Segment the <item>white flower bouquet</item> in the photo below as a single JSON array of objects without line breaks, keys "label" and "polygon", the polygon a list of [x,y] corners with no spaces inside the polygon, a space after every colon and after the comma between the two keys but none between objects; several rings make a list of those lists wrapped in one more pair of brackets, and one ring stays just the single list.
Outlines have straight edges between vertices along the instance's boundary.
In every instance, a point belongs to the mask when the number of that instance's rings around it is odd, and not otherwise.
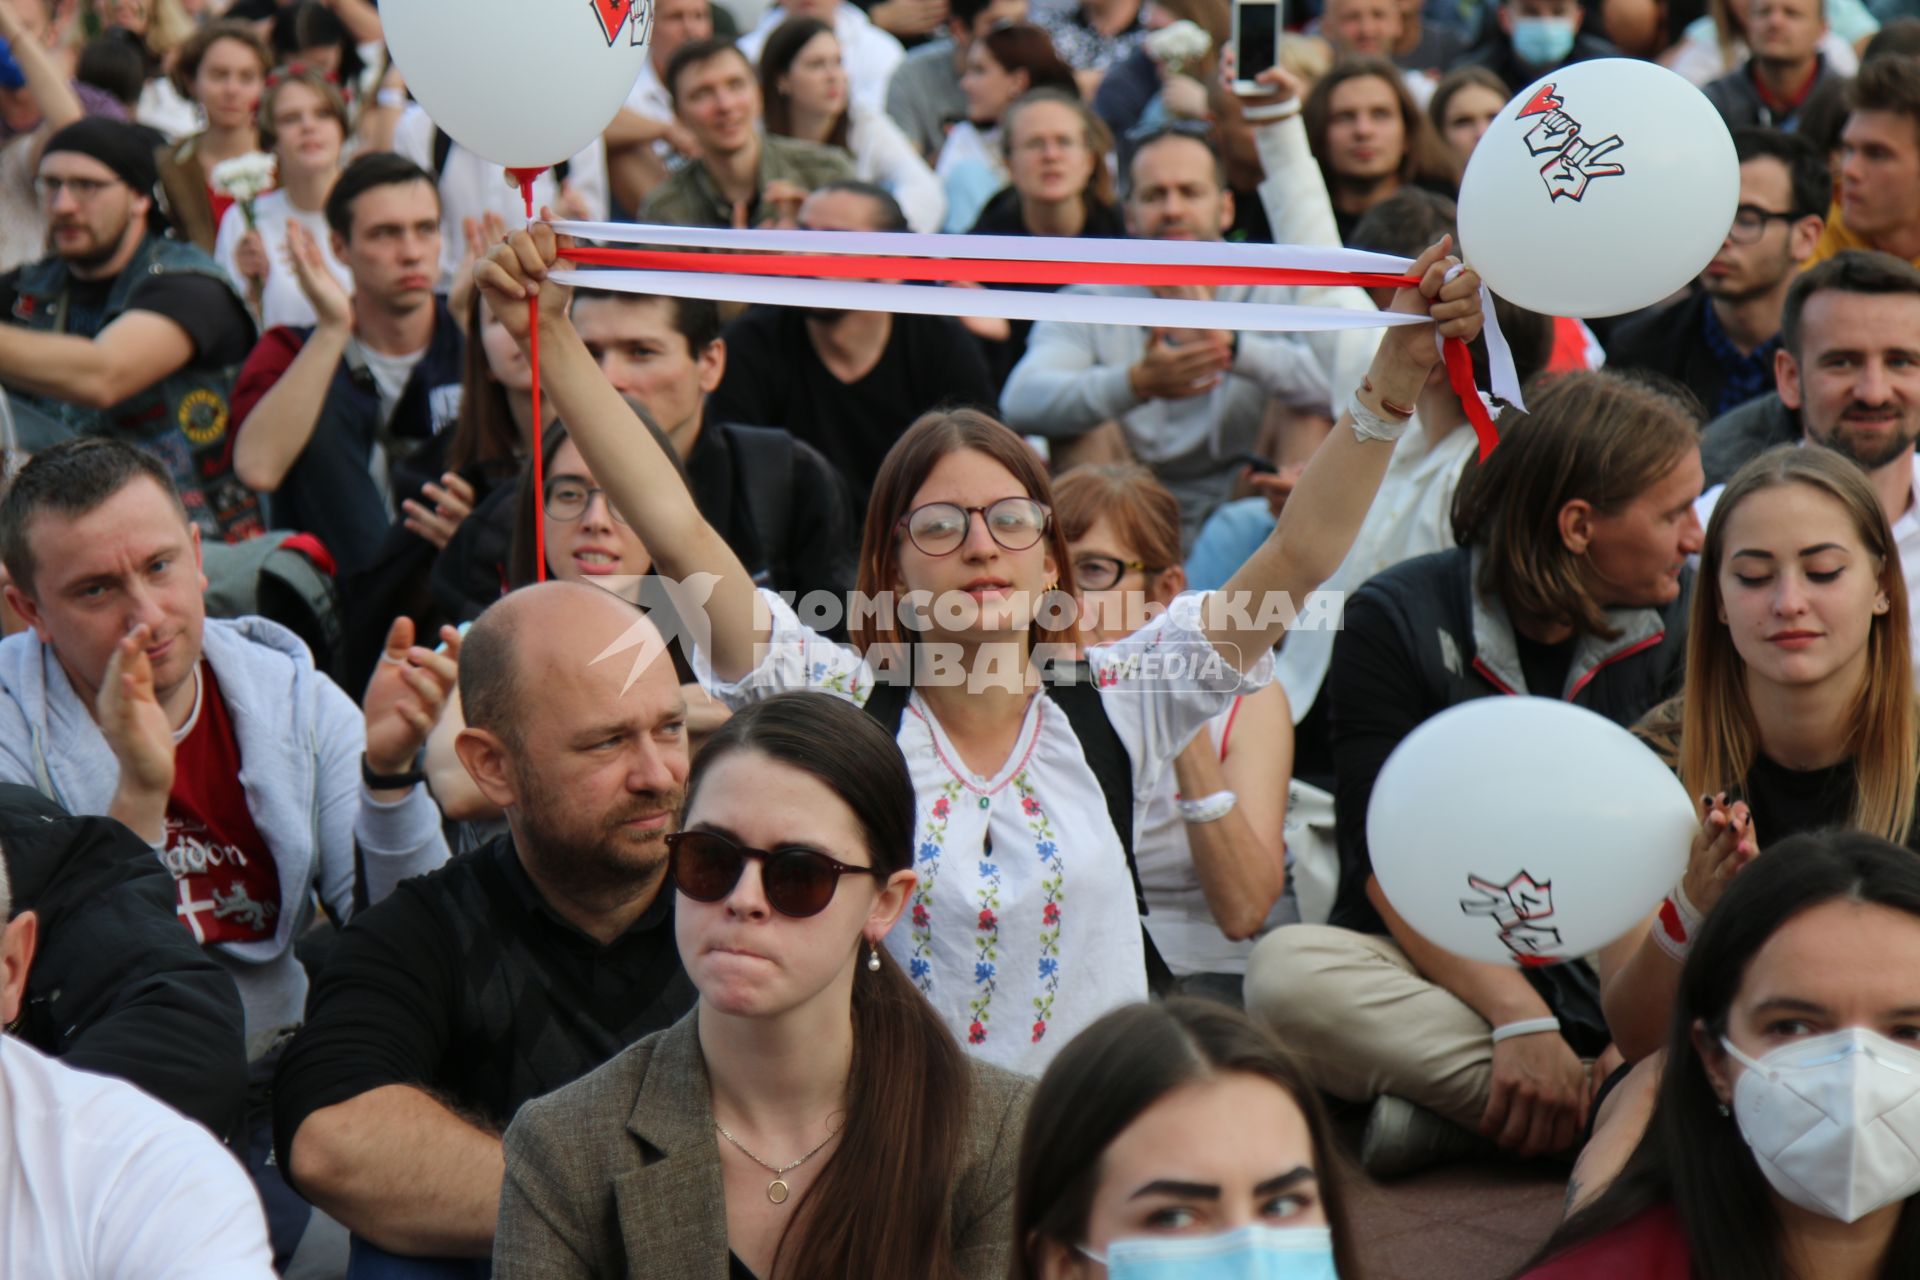
[{"label": "white flower bouquet", "polygon": [[1205,30],[1190,20],[1180,19],[1148,35],[1145,40],[1145,46],[1150,57],[1165,67],[1170,73],[1179,74],[1188,66],[1205,58],[1212,48],[1211,38]]},{"label": "white flower bouquet", "polygon": [[250,152],[216,164],[210,175],[210,185],[215,192],[233,199],[240,208],[249,230],[255,229],[254,203],[259,196],[273,188],[276,180],[276,160],[270,153]]}]

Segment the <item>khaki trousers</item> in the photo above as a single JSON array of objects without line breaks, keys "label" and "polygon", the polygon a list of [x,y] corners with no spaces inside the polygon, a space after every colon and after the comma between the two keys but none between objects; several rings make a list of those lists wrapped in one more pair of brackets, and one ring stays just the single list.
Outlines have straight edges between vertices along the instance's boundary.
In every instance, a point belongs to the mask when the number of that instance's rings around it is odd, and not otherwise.
[{"label": "khaki trousers", "polygon": [[1393,939],[1329,926],[1300,924],[1274,929],[1251,952],[1245,987],[1246,1008],[1252,1016],[1278,1034],[1318,1088],[1339,1098],[1362,1103],[1388,1093],[1411,1101],[1470,1129],[1477,1129],[1490,1096],[1492,1047],[1490,1025],[1465,1002],[1421,976]]}]

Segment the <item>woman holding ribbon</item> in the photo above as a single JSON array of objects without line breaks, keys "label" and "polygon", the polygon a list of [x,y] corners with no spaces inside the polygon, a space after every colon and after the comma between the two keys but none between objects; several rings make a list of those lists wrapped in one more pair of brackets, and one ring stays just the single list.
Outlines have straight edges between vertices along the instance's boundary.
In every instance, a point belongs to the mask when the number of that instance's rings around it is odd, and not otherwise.
[{"label": "woman holding ribbon", "polygon": [[1393,310],[1429,320],[1389,328],[1364,385],[1310,465],[1274,534],[1217,596],[1186,597],[1145,629],[1090,653],[1088,680],[1043,682],[1047,669],[1072,656],[1072,558],[1051,510],[1051,488],[1033,452],[1004,425],[973,411],[929,413],[910,428],[883,460],[865,525],[850,654],[808,628],[781,598],[759,590],[600,373],[567,317],[567,290],[549,279],[561,247],[550,226],[536,225],[495,250],[477,274],[496,315],[524,345],[532,340],[529,300],[537,295],[544,383],[590,465],[667,576],[706,594],[697,656],[720,699],[740,707],[786,689],[824,688],[863,704],[893,732],[911,766],[919,806],[913,899],[887,950],[978,1057],[1017,1069],[1037,1070],[1058,1044],[1111,1008],[1145,996],[1157,958],[1143,934],[1132,857],[1135,806],[1188,741],[1238,693],[1264,686],[1292,610],[1345,556],[1429,370],[1441,358],[1434,336],[1472,338],[1480,329],[1478,278],[1445,257],[1446,241],[1421,256]]}]

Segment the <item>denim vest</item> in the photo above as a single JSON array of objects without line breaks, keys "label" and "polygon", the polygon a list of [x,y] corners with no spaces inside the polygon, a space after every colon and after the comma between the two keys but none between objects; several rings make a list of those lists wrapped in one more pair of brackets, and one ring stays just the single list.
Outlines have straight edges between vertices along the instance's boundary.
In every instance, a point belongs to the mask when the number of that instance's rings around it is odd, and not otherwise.
[{"label": "denim vest", "polygon": [[[36,395],[21,398],[79,434],[108,435],[133,442],[159,458],[167,468],[192,519],[204,535],[235,542],[264,530],[260,500],[232,472],[230,401],[238,366],[210,369],[191,363],[103,411]],[[209,256],[190,245],[150,234],[112,283],[96,323],[84,322],[84,331],[69,324],[70,277],[67,263],[56,255],[21,269],[12,319],[29,329],[92,339],[128,310],[128,301],[138,284],[150,276],[173,272],[198,272],[231,287],[228,277]]]}]

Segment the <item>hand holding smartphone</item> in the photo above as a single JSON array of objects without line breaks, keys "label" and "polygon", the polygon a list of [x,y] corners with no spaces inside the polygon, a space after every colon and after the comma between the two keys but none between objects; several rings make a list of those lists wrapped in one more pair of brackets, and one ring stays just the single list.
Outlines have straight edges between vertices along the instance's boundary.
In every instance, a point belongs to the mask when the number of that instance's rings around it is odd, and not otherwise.
[{"label": "hand holding smartphone", "polygon": [[1231,87],[1237,95],[1256,96],[1269,91],[1255,81],[1260,74],[1278,65],[1282,27],[1281,0],[1234,0],[1233,9],[1234,80]]}]

